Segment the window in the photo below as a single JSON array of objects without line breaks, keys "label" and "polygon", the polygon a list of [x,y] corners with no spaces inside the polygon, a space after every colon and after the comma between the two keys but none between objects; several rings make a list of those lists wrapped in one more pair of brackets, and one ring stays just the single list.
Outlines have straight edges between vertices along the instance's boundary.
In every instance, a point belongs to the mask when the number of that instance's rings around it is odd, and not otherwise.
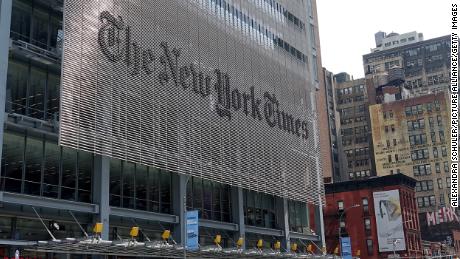
[{"label": "window", "polygon": [[344,202],[343,201],[339,201],[337,202],[338,208],[339,211],[343,211],[344,209]]},{"label": "window", "polygon": [[[60,79],[59,75],[53,73],[49,70],[42,69],[25,63],[10,60],[8,65],[7,88],[7,92],[9,92],[6,102],[6,112],[26,115],[35,118],[43,120],[58,119],[59,103],[59,89]],[[29,81],[29,86],[26,82]],[[46,111],[45,108],[45,102],[46,104]]]},{"label": "window", "polygon": [[445,142],[445,138],[444,133],[443,131],[439,131],[439,136],[440,142]]},{"label": "window", "polygon": [[393,146],[396,146],[397,144],[397,140],[395,139],[393,139]]},{"label": "window", "polygon": [[366,198],[362,198],[362,204],[364,212],[368,212],[368,199]]},{"label": "window", "polygon": [[434,128],[434,118],[433,117],[429,117],[429,124],[430,128]]},{"label": "window", "polygon": [[437,115],[437,122],[438,126],[442,127],[441,126],[443,125],[442,120],[442,116],[441,115]]},{"label": "window", "polygon": [[429,159],[429,154],[428,149],[422,149],[418,150],[413,150],[411,153],[411,157],[414,162],[416,160]]},{"label": "window", "polygon": [[437,147],[433,147],[433,154],[434,158],[438,158],[439,154],[438,156],[438,151]]},{"label": "window", "polygon": [[432,196],[429,196],[430,206],[436,206],[436,199],[434,195],[430,195]]},{"label": "window", "polygon": [[308,217],[306,204],[302,202],[294,201],[290,201],[289,199],[288,204],[289,218],[289,222],[290,230],[295,232],[302,233],[308,233],[310,232],[310,228],[308,226]]},{"label": "window", "polygon": [[367,239],[366,242],[368,255],[372,255],[374,254],[373,241],[372,239]]},{"label": "window", "polygon": [[444,161],[443,164],[444,168],[444,172],[449,172],[449,162],[448,161]]},{"label": "window", "polygon": [[438,189],[443,189],[443,179],[442,178],[439,178],[437,179]]},{"label": "window", "polygon": [[387,147],[390,147],[390,140],[386,140],[386,143]]},{"label": "window", "polygon": [[434,145],[436,142],[436,133],[434,132],[429,133],[431,134],[431,140]]},{"label": "window", "polygon": [[365,218],[364,221],[365,230],[368,231],[370,231],[371,227],[371,220],[369,218]]},{"label": "window", "polygon": [[[276,228],[276,216],[274,208],[274,198],[273,196],[257,192],[244,190],[243,195],[243,205],[245,213],[245,223],[249,225],[261,227],[272,228]],[[290,216],[289,222],[291,227],[297,224],[291,217],[296,217],[296,205],[291,202],[288,202],[288,209]],[[203,189],[207,186],[203,185]]]},{"label": "window", "polygon": [[445,200],[444,195],[445,194],[441,193],[439,195],[439,202],[440,206],[445,206]]},{"label": "window", "polygon": [[392,156],[390,155],[388,155],[388,162],[391,163],[392,161]]},{"label": "window", "polygon": [[447,188],[451,188],[451,178],[450,177],[446,177],[446,186]]},{"label": "window", "polygon": [[446,146],[442,146],[441,149],[442,155],[443,157],[447,157],[447,150]]},{"label": "window", "polygon": [[419,208],[425,207],[424,206],[423,197],[418,197],[417,200],[417,204]]},{"label": "window", "polygon": [[423,165],[419,165],[413,166],[413,170],[414,176],[428,175],[431,174],[431,165],[429,164],[425,164]]},{"label": "window", "polygon": [[399,161],[399,157],[398,154],[395,154],[395,160],[396,162]]},{"label": "window", "polygon": [[436,173],[441,173],[440,163],[438,162],[436,162],[435,165]]}]

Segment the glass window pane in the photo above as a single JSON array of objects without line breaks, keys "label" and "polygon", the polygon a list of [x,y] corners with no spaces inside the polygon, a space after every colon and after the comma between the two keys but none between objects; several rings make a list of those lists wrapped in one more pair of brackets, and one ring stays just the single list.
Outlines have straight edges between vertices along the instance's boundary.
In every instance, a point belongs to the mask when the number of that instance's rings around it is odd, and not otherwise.
[{"label": "glass window pane", "polygon": [[203,180],[203,208],[202,217],[205,219],[211,219],[211,215],[212,203],[212,187],[211,182],[207,180]]},{"label": "glass window pane", "polygon": [[48,75],[47,96],[47,119],[50,120],[58,120],[59,111],[60,85],[60,77],[57,75],[50,73]]},{"label": "glass window pane", "polygon": [[212,202],[213,204],[213,215],[212,219],[217,221],[221,221],[221,184],[217,183],[216,184],[214,181],[212,190],[213,192]]},{"label": "glass window pane", "polygon": [[91,202],[91,196],[93,165],[93,155],[89,153],[85,152],[78,152],[78,201],[85,202]]},{"label": "glass window pane", "polygon": [[8,66],[7,81],[6,102],[6,106],[5,108],[6,112],[11,113],[26,114],[27,85],[28,65],[24,64],[24,63],[12,61],[10,59]]},{"label": "glass window pane", "polygon": [[1,168],[2,176],[2,190],[13,192],[21,192],[21,184],[23,165],[24,164],[23,159],[25,140],[25,136],[19,134],[13,133],[5,132],[3,141],[2,162],[2,170]]},{"label": "glass window pane", "polygon": [[123,162],[123,167],[123,204],[122,204],[124,208],[134,208],[134,171],[135,167],[134,163]]},{"label": "glass window pane", "polygon": [[47,49],[48,33],[48,29],[49,17],[48,13],[45,12],[39,9],[34,9],[33,16],[33,21],[32,25],[33,29],[32,39],[31,43],[40,47],[40,48]]},{"label": "glass window pane", "polygon": [[171,209],[171,175],[169,172],[165,171],[161,171],[161,181],[160,188],[161,194],[160,192],[161,202],[161,212],[164,213],[170,213]]},{"label": "glass window pane", "polygon": [[160,174],[158,169],[153,168],[149,168],[149,205],[149,209],[150,211],[159,212],[159,203],[160,199],[159,192],[160,194],[159,185],[159,180]]},{"label": "glass window pane", "polygon": [[110,164],[110,205],[113,206],[120,207],[121,205],[121,188],[120,190],[121,182],[121,173],[122,161],[114,159],[111,159]]},{"label": "glass window pane", "polygon": [[32,10],[31,1],[22,1],[18,0],[13,2],[11,18],[11,38],[16,40],[20,40],[28,42],[30,34],[30,22]]},{"label": "glass window pane", "polygon": [[26,168],[25,179],[24,192],[28,194],[36,195],[40,195],[41,170],[42,166],[43,154],[43,141],[41,140],[30,137],[27,137],[26,144],[26,151],[25,158]]},{"label": "glass window pane", "polygon": [[62,150],[62,174],[61,199],[76,200],[75,194],[76,194],[75,190],[76,186],[76,168],[77,154],[76,150],[64,147]]},{"label": "glass window pane", "polygon": [[45,156],[44,175],[43,196],[57,198],[58,194],[59,174],[60,150],[57,144],[49,141],[45,141]]},{"label": "glass window pane", "polygon": [[59,42],[62,40],[62,17],[51,16],[50,29],[50,46],[49,46],[51,51],[55,50],[56,47],[60,47],[58,46],[63,43]]},{"label": "glass window pane", "polygon": [[146,199],[147,201],[147,166],[137,165],[136,168],[135,181],[136,181],[135,185],[136,187],[136,209],[145,210],[146,210],[147,206]]},{"label": "glass window pane", "polygon": [[35,118],[40,119],[44,119],[44,94],[46,82],[46,71],[32,66],[31,70],[30,81],[30,85],[28,95],[28,115]]}]

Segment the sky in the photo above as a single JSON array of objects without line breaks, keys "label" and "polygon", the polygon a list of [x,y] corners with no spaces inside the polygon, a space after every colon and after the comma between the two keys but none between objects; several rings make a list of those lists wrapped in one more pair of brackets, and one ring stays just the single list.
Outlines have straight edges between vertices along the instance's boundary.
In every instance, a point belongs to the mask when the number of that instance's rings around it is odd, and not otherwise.
[{"label": "sky", "polygon": [[390,32],[404,33],[414,31],[423,33],[425,40],[450,34],[451,16],[450,11],[452,3],[459,3],[458,0],[316,0],[317,6],[322,62],[323,67],[335,74],[346,71],[356,79],[364,76],[362,61],[362,55],[370,53],[370,48],[375,48],[374,34],[379,31]]}]

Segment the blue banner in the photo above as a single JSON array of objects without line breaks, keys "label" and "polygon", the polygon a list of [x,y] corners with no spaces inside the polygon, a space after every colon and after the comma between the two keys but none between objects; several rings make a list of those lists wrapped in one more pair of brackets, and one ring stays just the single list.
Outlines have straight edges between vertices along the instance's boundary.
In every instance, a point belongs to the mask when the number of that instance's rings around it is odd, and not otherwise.
[{"label": "blue banner", "polygon": [[186,214],[186,249],[189,250],[195,250],[199,249],[198,242],[199,236],[198,215],[198,211],[196,210],[194,211],[187,211]]},{"label": "blue banner", "polygon": [[350,237],[342,237],[340,238],[341,246],[341,255],[343,259],[352,259],[352,252],[351,241]]}]

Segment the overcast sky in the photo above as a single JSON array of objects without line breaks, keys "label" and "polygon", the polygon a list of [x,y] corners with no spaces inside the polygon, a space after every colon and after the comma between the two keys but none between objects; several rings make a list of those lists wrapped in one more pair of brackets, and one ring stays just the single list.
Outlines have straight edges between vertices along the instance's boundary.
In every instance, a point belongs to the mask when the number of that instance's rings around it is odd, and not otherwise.
[{"label": "overcast sky", "polygon": [[362,55],[370,53],[370,49],[375,47],[374,33],[380,30],[388,33],[392,32],[403,33],[414,31],[423,33],[425,40],[450,34],[451,4],[459,0],[316,0],[317,4],[322,57],[322,66],[336,74],[340,72],[346,72],[353,75],[355,79],[365,76],[362,64]]}]

